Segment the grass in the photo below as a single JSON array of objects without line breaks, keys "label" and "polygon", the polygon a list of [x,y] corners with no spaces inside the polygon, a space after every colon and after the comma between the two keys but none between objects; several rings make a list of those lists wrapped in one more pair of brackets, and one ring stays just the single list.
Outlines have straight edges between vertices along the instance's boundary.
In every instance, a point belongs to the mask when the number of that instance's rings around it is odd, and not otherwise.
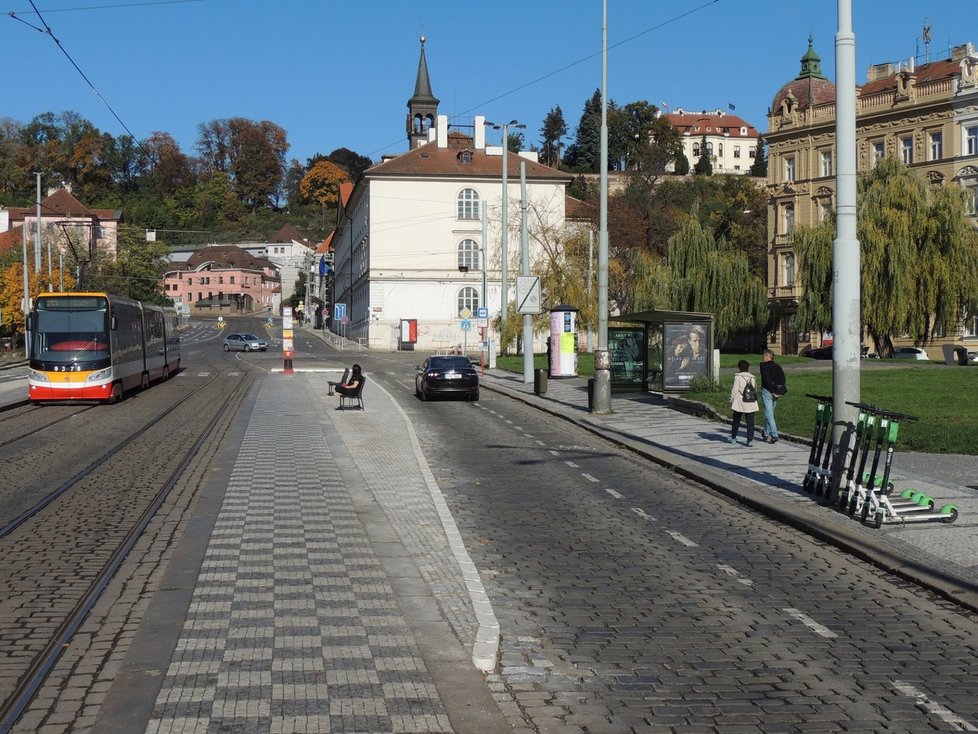
[{"label": "grass", "polygon": [[[911,414],[920,420],[901,422],[897,451],[909,451],[978,455],[978,369],[938,366],[933,363],[909,363],[896,365],[890,360],[869,360],[860,373],[860,400],[889,410]],[[806,394],[832,395],[832,377],[831,362],[784,356],[776,359],[785,370],[790,393],[778,403],[777,416],[779,432],[805,437],[811,436],[814,426],[816,401]],[[730,417],[729,396],[733,371],[741,358],[748,361],[755,376],[759,374],[760,355],[721,354],[720,386],[713,387],[700,383],[684,397],[711,405],[720,415]],[[522,355],[498,357],[497,367],[522,373]],[[593,354],[583,353],[579,355],[578,368],[581,378],[593,375]],[[535,355],[535,368],[546,368],[546,355]],[[762,409],[757,418],[758,427],[764,423]]]}]

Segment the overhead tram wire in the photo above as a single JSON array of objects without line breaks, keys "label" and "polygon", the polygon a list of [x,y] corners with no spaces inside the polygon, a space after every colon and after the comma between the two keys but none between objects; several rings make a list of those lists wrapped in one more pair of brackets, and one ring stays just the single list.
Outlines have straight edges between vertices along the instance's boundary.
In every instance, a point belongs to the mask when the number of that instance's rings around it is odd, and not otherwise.
[{"label": "overhead tram wire", "polygon": [[[600,57],[603,51],[599,50],[550,72],[487,100],[482,101],[474,106],[455,114],[456,118],[486,107],[490,104],[581,64],[596,57]],[[709,0],[700,5],[666,20],[609,46],[608,50],[614,49],[629,43],[642,36],[665,27],[686,17],[703,10],[711,5],[715,4],[721,0]],[[368,156],[381,152],[401,142],[400,140],[369,152]]]},{"label": "overhead tram wire", "polygon": [[44,33],[50,37],[104,105],[145,154],[150,155],[139,139],[133,133],[74,60],[54,34],[36,6],[33,0],[29,0],[39,21],[43,25],[43,29],[35,27],[10,13],[11,16],[40,32]]},{"label": "overhead tram wire", "polygon": [[[125,3],[120,3],[108,5],[83,6],[79,7],[66,8],[46,9],[46,13],[52,13],[82,11],[109,9],[130,8],[145,6],[175,4],[180,4],[194,2],[204,2],[204,0],[148,0],[143,2]],[[17,15],[16,11],[9,11],[8,15],[16,20],[22,20]]]}]

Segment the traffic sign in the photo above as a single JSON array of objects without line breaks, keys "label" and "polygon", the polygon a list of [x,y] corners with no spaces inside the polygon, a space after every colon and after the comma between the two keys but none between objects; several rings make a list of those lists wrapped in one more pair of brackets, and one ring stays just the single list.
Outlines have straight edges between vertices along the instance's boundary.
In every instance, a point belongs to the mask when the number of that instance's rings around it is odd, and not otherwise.
[{"label": "traffic sign", "polygon": [[541,313],[541,291],[540,278],[537,276],[516,276],[517,309],[520,314],[537,314]]},{"label": "traffic sign", "polygon": [[334,319],[338,320],[342,320],[346,315],[346,303],[334,303]]},{"label": "traffic sign", "polygon": [[471,330],[472,326],[472,321],[469,319],[463,319],[460,323],[460,327],[462,331],[467,331]]}]

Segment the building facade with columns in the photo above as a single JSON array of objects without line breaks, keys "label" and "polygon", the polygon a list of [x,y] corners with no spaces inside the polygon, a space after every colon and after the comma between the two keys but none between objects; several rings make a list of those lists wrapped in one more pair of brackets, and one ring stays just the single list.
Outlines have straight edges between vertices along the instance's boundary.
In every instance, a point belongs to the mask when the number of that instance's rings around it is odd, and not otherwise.
[{"label": "building facade with columns", "polygon": [[[878,64],[870,68],[865,82],[856,91],[857,172],[867,171],[884,156],[897,158],[933,186],[956,185],[966,190],[969,212],[974,218],[978,204],[978,56],[972,43],[953,48],[947,58],[918,65],[911,59],[903,64]],[[769,112],[767,134],[769,199],[767,237],[769,303],[776,322],[767,340],[774,352],[794,355],[802,346],[821,343],[821,335],[799,331],[793,321],[801,294],[796,276],[797,262],[792,236],[796,226],[815,227],[833,213],[836,204],[835,85],[822,74],[820,60],[810,37],[808,49],[802,57],[800,74],[777,90]],[[978,322],[970,317],[953,333],[935,335],[941,340],[978,345]],[[902,344],[901,335],[894,335],[894,342]]]}]

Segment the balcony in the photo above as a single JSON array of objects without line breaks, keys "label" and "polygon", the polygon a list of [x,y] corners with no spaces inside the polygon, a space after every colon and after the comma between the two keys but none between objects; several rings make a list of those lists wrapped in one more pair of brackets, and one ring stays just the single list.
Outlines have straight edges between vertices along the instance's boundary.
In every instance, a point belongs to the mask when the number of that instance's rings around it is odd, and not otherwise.
[{"label": "balcony", "polygon": [[769,300],[787,301],[789,300],[794,301],[800,297],[800,287],[796,285],[790,285],[776,286],[769,288]]}]

